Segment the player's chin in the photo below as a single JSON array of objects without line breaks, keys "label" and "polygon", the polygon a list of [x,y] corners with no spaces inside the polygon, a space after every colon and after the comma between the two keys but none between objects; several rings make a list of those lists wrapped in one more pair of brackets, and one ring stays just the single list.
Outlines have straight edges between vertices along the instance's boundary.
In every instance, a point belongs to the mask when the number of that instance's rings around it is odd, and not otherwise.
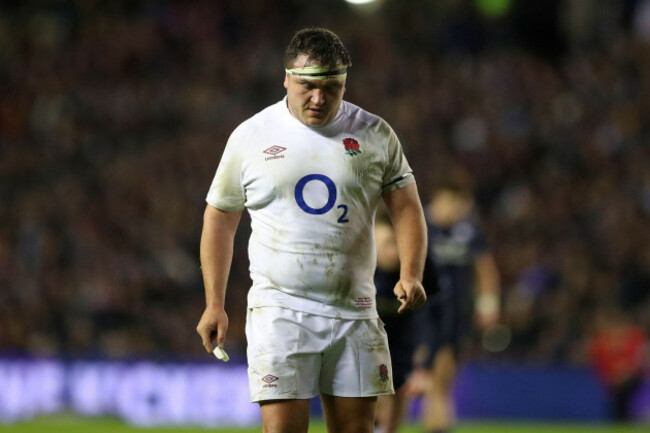
[{"label": "player's chin", "polygon": [[311,116],[307,118],[307,125],[312,126],[322,126],[326,124],[326,120],[325,117],[317,117]]}]

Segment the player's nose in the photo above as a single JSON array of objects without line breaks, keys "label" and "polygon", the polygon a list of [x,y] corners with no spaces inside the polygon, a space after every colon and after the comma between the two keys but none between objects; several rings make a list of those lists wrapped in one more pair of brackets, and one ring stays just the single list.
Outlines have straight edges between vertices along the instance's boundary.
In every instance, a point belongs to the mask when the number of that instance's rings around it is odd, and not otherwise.
[{"label": "player's nose", "polygon": [[311,102],[317,105],[322,105],[325,101],[324,94],[322,90],[320,89],[314,89],[312,93]]}]

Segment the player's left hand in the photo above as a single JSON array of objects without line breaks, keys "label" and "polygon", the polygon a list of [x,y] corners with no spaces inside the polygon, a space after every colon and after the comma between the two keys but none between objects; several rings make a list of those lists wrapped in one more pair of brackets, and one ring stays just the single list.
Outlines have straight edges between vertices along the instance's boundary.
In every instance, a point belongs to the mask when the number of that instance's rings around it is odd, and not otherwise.
[{"label": "player's left hand", "polygon": [[476,313],[474,320],[476,324],[481,330],[485,330],[494,325],[498,323],[499,319],[499,315],[496,311],[492,313]]},{"label": "player's left hand", "polygon": [[427,299],[425,291],[420,281],[416,280],[408,280],[400,279],[394,289],[394,293],[401,304],[398,310],[398,314],[408,309],[413,310],[419,308]]},{"label": "player's left hand", "polygon": [[412,398],[424,395],[431,389],[431,376],[430,372],[423,368],[416,368],[409,376],[407,380],[403,386],[402,391],[406,396]]},{"label": "player's left hand", "polygon": [[498,322],[500,314],[500,303],[498,295],[490,293],[480,294],[476,300],[475,323],[480,329],[485,330]]}]

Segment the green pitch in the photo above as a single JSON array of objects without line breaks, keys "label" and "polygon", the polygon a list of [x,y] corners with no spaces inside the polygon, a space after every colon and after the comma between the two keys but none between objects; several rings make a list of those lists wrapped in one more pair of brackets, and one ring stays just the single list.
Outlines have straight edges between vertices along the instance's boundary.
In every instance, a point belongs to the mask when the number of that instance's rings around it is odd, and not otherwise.
[{"label": "green pitch", "polygon": [[[260,433],[262,428],[258,427],[241,429],[235,428],[221,428],[217,429],[203,428],[182,428],[172,427],[150,428],[140,428],[129,426],[118,420],[109,418],[83,418],[75,416],[59,415],[51,417],[45,417],[10,425],[0,425],[0,433],[111,433]],[[521,423],[498,423],[489,421],[484,423],[474,422],[461,424],[455,433],[590,433],[641,433],[650,431],[650,425],[615,426],[579,424]],[[315,419],[310,428],[309,433],[327,433],[324,424]],[[404,433],[422,433],[422,430],[415,425],[407,425],[400,431]]]}]

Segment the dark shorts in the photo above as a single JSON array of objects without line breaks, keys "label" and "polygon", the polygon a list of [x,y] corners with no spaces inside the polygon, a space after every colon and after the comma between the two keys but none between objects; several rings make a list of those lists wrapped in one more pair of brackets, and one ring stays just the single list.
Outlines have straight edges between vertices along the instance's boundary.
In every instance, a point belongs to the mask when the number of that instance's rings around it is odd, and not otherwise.
[{"label": "dark shorts", "polygon": [[414,316],[411,312],[402,314],[386,316],[382,318],[388,339],[388,348],[390,352],[390,358],[393,365],[393,385],[396,391],[403,385],[413,369],[413,353],[415,350],[415,325]]},{"label": "dark shorts", "polygon": [[432,361],[435,355],[442,347],[449,346],[453,349],[454,353],[458,356],[461,347],[465,341],[470,338],[473,326],[473,314],[471,309],[467,305],[463,305],[455,299],[450,299],[444,302],[438,301],[430,304],[420,310],[417,318],[418,324],[420,344],[424,344],[428,347],[429,357],[428,361]]}]

